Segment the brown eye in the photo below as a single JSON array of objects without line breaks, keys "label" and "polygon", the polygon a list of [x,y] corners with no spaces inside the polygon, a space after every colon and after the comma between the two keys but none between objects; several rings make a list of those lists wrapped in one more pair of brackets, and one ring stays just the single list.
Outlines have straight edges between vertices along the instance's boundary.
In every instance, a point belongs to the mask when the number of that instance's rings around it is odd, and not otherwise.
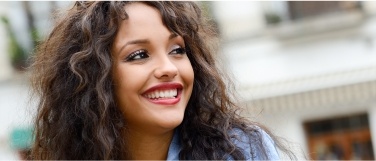
[{"label": "brown eye", "polygon": [[183,55],[181,54],[186,54],[186,52],[185,48],[181,47],[179,47],[174,49],[168,54],[178,54]]},{"label": "brown eye", "polygon": [[138,50],[132,53],[128,56],[126,57],[125,61],[128,61],[129,62],[138,60],[148,58],[149,56],[147,51],[145,50]]}]

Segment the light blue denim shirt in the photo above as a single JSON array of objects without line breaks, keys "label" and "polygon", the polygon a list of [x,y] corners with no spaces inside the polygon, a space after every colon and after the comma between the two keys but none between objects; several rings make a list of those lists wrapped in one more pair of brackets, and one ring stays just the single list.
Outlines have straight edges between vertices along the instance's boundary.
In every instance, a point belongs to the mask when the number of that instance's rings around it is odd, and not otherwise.
[{"label": "light blue denim shirt", "polygon": [[[267,152],[269,160],[280,160],[277,150],[275,147],[274,142],[271,138],[265,131],[261,130],[263,138],[262,140],[264,141],[263,143]],[[179,142],[179,134],[175,131],[172,142],[170,144],[167,159],[167,161],[175,160],[179,160],[179,155],[181,148],[181,146]],[[256,152],[255,158],[252,158],[250,152],[251,148],[250,144],[245,143],[248,141],[243,141],[234,140],[234,144],[244,150],[243,153],[245,156],[246,160],[265,160],[261,158],[260,157],[260,152]],[[240,135],[241,139],[244,140],[246,137],[243,132],[238,132],[241,130],[236,131],[236,133]],[[229,160],[233,160],[231,157],[227,159]]]}]

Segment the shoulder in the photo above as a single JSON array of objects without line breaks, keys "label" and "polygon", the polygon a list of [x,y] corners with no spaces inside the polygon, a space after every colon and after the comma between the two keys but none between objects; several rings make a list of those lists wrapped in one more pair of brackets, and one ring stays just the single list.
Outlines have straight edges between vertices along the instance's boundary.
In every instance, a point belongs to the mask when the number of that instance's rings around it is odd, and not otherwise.
[{"label": "shoulder", "polygon": [[[231,140],[235,146],[237,148],[243,153],[246,159],[244,160],[279,160],[279,156],[273,140],[265,131],[258,127],[252,132],[245,132],[239,129],[234,129],[228,132],[231,137]],[[181,150],[181,145],[179,141],[179,134],[176,130],[175,132],[169,148],[168,153],[167,160],[179,160],[179,154]],[[228,160],[235,160],[231,156]]]},{"label": "shoulder", "polygon": [[256,126],[252,132],[246,132],[240,129],[235,129],[231,131],[230,130],[230,135],[233,143],[234,143],[236,147],[240,149],[245,156],[246,160],[279,160],[279,156],[273,140],[265,131],[258,127],[257,128]]}]

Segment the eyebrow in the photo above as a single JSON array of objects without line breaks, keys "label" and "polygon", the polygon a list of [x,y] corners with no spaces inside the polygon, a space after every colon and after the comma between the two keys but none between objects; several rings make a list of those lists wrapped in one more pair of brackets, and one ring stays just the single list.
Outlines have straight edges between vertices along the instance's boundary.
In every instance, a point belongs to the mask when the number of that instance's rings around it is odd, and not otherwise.
[{"label": "eyebrow", "polygon": [[[151,42],[147,39],[136,39],[138,40],[133,40],[129,41],[123,45],[120,49],[118,53],[120,54],[123,49],[127,46],[133,44],[146,44]],[[170,40],[178,36],[176,33],[172,33],[169,37],[168,39]]]}]

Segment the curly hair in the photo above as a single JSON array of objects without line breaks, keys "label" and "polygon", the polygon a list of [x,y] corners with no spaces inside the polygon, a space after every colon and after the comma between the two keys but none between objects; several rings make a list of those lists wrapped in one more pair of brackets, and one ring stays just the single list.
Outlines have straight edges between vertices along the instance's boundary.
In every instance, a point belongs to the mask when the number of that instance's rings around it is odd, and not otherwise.
[{"label": "curly hair", "polygon": [[[32,68],[32,84],[39,99],[38,111],[35,121],[35,142],[32,148],[32,159],[123,159],[124,153],[127,154],[126,144],[121,133],[125,124],[123,117],[114,99],[114,88],[111,71],[113,64],[110,50],[121,21],[128,18],[124,5],[135,2],[97,1],[91,2],[77,2],[57,23],[49,36],[38,48]],[[217,44],[217,34],[212,26],[201,14],[201,10],[195,2],[142,2],[159,10],[164,24],[169,30],[183,37],[189,58],[195,74],[192,95],[187,105],[183,122],[176,129],[181,135],[180,140],[182,147],[180,154],[180,159],[225,159],[231,156],[235,159],[245,159],[241,151],[232,141],[235,136],[228,132],[237,129],[241,130],[251,138],[248,143],[263,153],[261,158],[268,159],[267,154],[263,144],[260,128],[267,132],[282,151],[289,152],[273,135],[260,125],[242,118],[238,113],[239,108],[231,99],[225,79],[216,64],[215,55]]]}]

